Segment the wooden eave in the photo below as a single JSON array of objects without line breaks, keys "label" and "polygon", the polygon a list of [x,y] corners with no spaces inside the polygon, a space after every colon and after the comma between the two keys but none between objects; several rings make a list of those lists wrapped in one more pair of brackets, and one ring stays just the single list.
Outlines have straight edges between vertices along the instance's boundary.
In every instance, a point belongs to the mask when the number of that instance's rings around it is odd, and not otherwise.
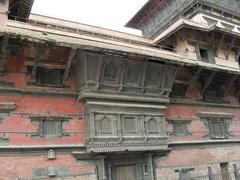
[{"label": "wooden eave", "polygon": [[9,18],[12,19],[16,19],[20,21],[26,21],[26,18],[27,20],[29,16],[34,2],[34,0],[10,0],[9,10],[10,14],[9,12]]},{"label": "wooden eave", "polygon": [[149,59],[174,64],[180,64],[180,65],[200,67],[204,69],[207,69],[219,71],[226,71],[230,73],[236,74],[240,74],[240,70],[238,68],[234,68],[222,66],[215,64],[211,64],[186,58],[185,56],[172,52],[164,50],[159,49],[159,48],[133,44],[125,42],[120,42],[112,40],[108,40],[74,33],[60,31],[33,26],[25,23],[12,22],[6,26],[0,26],[0,34],[5,35],[9,35],[9,38],[14,38],[21,39],[32,42],[41,43],[52,43],[58,46],[66,47],[84,50],[91,50],[104,52],[119,53],[123,53],[125,54],[144,57],[144,59]]},{"label": "wooden eave", "polygon": [[136,13],[133,17],[125,26],[130,28],[139,29],[140,27],[139,25],[148,18],[154,14],[159,10],[161,6],[166,0],[148,0],[148,2]]},{"label": "wooden eave", "polygon": [[169,37],[175,33],[183,28],[187,28],[194,29],[207,32],[211,32],[215,30],[217,30],[225,33],[228,34],[240,37],[240,33],[237,33],[232,31],[225,28],[222,28],[216,25],[214,25],[210,26],[198,23],[187,19],[181,18],[177,21],[171,26],[162,33],[157,37],[154,40],[154,44],[157,44],[161,42]]}]

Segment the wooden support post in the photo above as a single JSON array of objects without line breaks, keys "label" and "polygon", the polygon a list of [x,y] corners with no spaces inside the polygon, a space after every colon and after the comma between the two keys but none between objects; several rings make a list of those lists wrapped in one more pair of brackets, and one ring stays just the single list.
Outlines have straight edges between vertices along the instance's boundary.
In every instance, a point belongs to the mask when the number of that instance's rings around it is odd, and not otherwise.
[{"label": "wooden support post", "polygon": [[233,84],[238,77],[240,75],[238,74],[234,75],[233,77],[229,82],[225,91],[225,95],[227,95]]},{"label": "wooden support post", "polygon": [[215,180],[212,170],[212,168],[210,167],[208,167],[208,172],[209,180]]},{"label": "wooden support post", "polygon": [[202,95],[204,95],[205,92],[211,83],[213,78],[214,78],[214,77],[216,73],[216,71],[215,71],[213,72],[212,72],[207,81],[206,82],[206,83],[202,91]]},{"label": "wooden support post", "polygon": [[72,62],[75,57],[77,49],[73,48],[72,48],[70,52],[66,66],[64,71],[64,75],[63,79],[66,80],[67,80],[71,66]]},{"label": "wooden support post", "polygon": [[198,78],[202,70],[202,69],[199,68],[195,74],[194,74],[189,82],[189,84],[186,91],[186,95],[192,88],[194,83]]},{"label": "wooden support post", "polygon": [[0,56],[0,74],[3,73],[4,69],[4,65],[6,62],[7,57],[5,56],[7,56],[7,52],[8,40],[9,39],[8,36],[4,36],[3,38],[2,36],[2,42],[0,52],[1,53]]},{"label": "wooden support post", "polygon": [[238,52],[236,61],[239,63],[240,63],[240,62],[237,61],[240,59],[240,49],[239,52]]},{"label": "wooden support post", "polygon": [[238,169],[236,164],[233,164],[234,172],[235,178],[236,180],[240,180],[240,177]]}]

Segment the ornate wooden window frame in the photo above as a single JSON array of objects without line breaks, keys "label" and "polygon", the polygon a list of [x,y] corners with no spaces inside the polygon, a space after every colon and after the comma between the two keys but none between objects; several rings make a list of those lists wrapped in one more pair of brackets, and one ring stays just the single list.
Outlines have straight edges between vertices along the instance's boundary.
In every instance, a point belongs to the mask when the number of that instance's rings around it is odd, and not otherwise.
[{"label": "ornate wooden window frame", "polygon": [[[213,113],[215,112],[209,113],[205,112],[201,112],[197,114],[199,115],[201,121],[203,122],[205,126],[208,130],[208,134],[205,136],[204,137],[208,139],[230,139],[234,137],[230,130],[230,125],[232,120],[234,116],[233,114],[223,113]],[[222,132],[223,134],[222,136],[218,136],[214,135],[212,124],[213,122],[217,122],[221,123]]]},{"label": "ornate wooden window frame", "polygon": [[[65,132],[63,126],[64,122],[67,122],[69,119],[64,118],[60,117],[31,117],[31,122],[38,125],[39,127],[36,133],[32,135],[33,137],[50,138],[61,138],[67,136],[69,136],[69,133]],[[55,135],[46,135],[44,131],[45,122],[56,122],[56,124],[59,128],[57,134]]]}]

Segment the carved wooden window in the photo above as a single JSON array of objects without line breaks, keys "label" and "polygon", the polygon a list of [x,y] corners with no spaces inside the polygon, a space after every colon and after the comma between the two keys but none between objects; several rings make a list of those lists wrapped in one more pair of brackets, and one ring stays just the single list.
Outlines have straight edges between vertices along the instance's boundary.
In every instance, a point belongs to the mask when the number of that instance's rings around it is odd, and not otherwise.
[{"label": "carved wooden window", "polygon": [[49,138],[54,138],[59,137],[68,136],[69,134],[63,131],[63,122],[67,120],[66,119],[58,118],[53,118],[35,117],[31,119],[32,123],[35,123],[39,125],[39,128],[37,134],[32,135],[35,136],[37,136]]},{"label": "carved wooden window", "polygon": [[151,119],[148,123],[148,133],[151,134],[158,134],[159,132],[159,127],[158,129],[159,124],[158,123],[155,119]]},{"label": "carved wooden window", "polygon": [[160,79],[159,81],[161,66],[158,64],[154,64],[156,65],[149,65],[147,73],[147,79],[146,84],[149,86],[159,87],[161,82],[160,83]]},{"label": "carved wooden window", "polygon": [[96,131],[97,135],[102,136],[108,136],[115,135],[116,133],[116,115],[107,115],[99,113],[98,113],[96,114],[95,115]]},{"label": "carved wooden window", "polygon": [[44,120],[42,126],[43,124],[42,130],[43,136],[48,137],[57,137],[61,136],[61,121],[57,121],[57,120],[52,121]]},{"label": "carved wooden window", "polygon": [[140,69],[138,65],[134,63],[133,64],[129,64],[127,68],[126,69],[126,80],[125,80],[127,84],[132,84],[137,85],[139,82]]},{"label": "carved wooden window", "polygon": [[184,135],[189,135],[189,132],[187,126],[187,122],[181,121],[174,121],[172,122],[173,128],[173,135],[179,136]]},{"label": "carved wooden window", "polygon": [[123,116],[123,130],[125,135],[136,135],[138,132],[138,124],[137,119],[139,119],[135,116]]},{"label": "carved wooden window", "polygon": [[211,117],[213,118],[207,118],[208,122],[209,134],[210,138],[215,139],[228,138],[228,130],[226,122],[225,123],[224,118],[215,118]]},{"label": "carved wooden window", "polygon": [[37,70],[36,78],[36,82],[38,85],[49,86],[59,87],[63,86],[63,70],[55,69],[49,69],[38,67]]},{"label": "carved wooden window", "polygon": [[100,129],[99,129],[101,134],[106,134],[107,135],[112,134],[112,129],[113,131],[112,127],[111,123],[112,124],[111,120],[107,117],[105,117],[101,120],[100,121]]},{"label": "carved wooden window", "polygon": [[118,72],[118,68],[117,64],[116,64],[112,61],[107,64],[105,64],[104,69],[103,77],[103,81],[112,82],[114,82],[115,83],[117,79]]}]

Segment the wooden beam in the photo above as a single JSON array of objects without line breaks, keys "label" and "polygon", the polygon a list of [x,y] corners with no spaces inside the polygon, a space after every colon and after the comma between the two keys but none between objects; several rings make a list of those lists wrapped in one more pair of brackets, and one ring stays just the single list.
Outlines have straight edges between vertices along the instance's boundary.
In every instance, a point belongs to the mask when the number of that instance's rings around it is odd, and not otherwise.
[{"label": "wooden beam", "polygon": [[239,63],[240,63],[240,62],[237,61],[240,59],[240,49],[238,52],[236,61]]},{"label": "wooden beam", "polygon": [[202,95],[203,95],[209,86],[211,84],[212,80],[216,74],[218,72],[215,71],[211,73],[207,81],[206,82],[206,83],[202,91]]},{"label": "wooden beam", "polygon": [[71,66],[72,62],[75,57],[77,49],[76,48],[72,48],[70,52],[66,66],[64,71],[64,75],[63,79],[66,80],[67,80]]},{"label": "wooden beam", "polygon": [[202,70],[202,69],[199,68],[195,74],[194,72],[194,74],[190,81],[189,80],[189,84],[186,91],[186,94],[192,89],[193,85],[198,78]]},{"label": "wooden beam", "polygon": [[7,50],[8,42],[9,37],[7,36],[3,36],[2,39],[1,47],[0,52],[1,53],[0,56],[0,73],[3,73],[4,69],[4,64],[6,63],[7,57],[6,58],[7,54]]},{"label": "wooden beam", "polygon": [[238,78],[239,74],[237,74],[233,76],[227,85],[227,87],[225,91],[225,95],[227,95],[233,84],[237,78]]}]

